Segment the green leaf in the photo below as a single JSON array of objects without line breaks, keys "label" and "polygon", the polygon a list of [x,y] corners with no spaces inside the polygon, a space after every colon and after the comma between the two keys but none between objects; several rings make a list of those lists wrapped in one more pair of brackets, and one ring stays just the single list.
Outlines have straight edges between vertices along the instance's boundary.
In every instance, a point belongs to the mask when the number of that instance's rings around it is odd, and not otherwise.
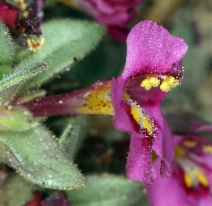
[{"label": "green leaf", "polygon": [[0,80],[4,75],[8,75],[12,69],[12,64],[14,53],[14,47],[11,36],[10,36],[8,28],[4,25],[4,24],[0,19]]},{"label": "green leaf", "polygon": [[81,115],[83,116],[79,116],[72,120],[68,126],[67,124],[67,126],[59,140],[59,143],[64,150],[65,150],[68,155],[70,159],[74,158],[74,157],[86,136],[87,132],[88,122],[87,123],[88,119],[85,117],[87,116]]},{"label": "green leaf", "polygon": [[43,62],[36,62],[32,63],[27,63],[20,65],[17,67],[16,67],[14,72],[0,81],[0,104],[8,104],[10,100],[14,97],[20,87],[26,80],[30,79],[43,70],[47,68],[47,64]]},{"label": "green leaf", "polygon": [[[56,74],[68,68],[72,65],[77,61],[81,59],[95,47],[105,32],[104,27],[94,23],[86,21],[68,20],[55,20],[43,24],[42,29],[43,35],[42,35],[45,39],[45,43],[43,48],[33,53],[28,51],[28,59],[35,61],[44,61],[48,63],[49,67],[49,71],[44,71],[40,74],[35,77],[29,82],[25,84],[23,89],[26,90],[37,85],[38,86],[52,77]],[[19,54],[18,59],[22,58],[22,54]]]},{"label": "green leaf", "polygon": [[75,206],[109,206],[107,205],[114,206],[140,206],[140,205],[144,206],[148,206],[148,201],[146,195],[144,191],[144,186],[140,183],[133,182],[125,178],[120,176],[110,175],[91,175],[86,177],[86,187],[82,189],[67,192],[68,200]]},{"label": "green leaf", "polygon": [[32,198],[33,185],[23,180],[24,179],[17,175],[12,175],[0,186],[0,206],[16,206],[23,205],[24,203]]},{"label": "green leaf", "polygon": [[5,109],[4,107],[0,107],[0,131],[17,131],[15,132],[21,131],[25,131],[34,127],[38,125],[38,123],[34,121],[32,115],[27,111],[21,108],[17,108],[9,107],[9,109]]},{"label": "green leaf", "polygon": [[84,179],[83,177],[75,165],[68,159],[64,153],[59,147],[56,141],[47,130],[40,126],[24,132],[9,132],[1,133],[0,138],[0,161],[8,164],[16,169],[19,174],[29,181],[44,187],[48,188],[65,190],[78,188],[84,186]]}]

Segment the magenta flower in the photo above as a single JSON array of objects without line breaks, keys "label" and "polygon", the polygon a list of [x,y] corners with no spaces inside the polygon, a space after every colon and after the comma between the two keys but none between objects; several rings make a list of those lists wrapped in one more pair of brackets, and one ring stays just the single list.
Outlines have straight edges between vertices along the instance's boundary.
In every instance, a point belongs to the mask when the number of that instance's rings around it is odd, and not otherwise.
[{"label": "magenta flower", "polygon": [[127,27],[130,22],[136,17],[136,10],[135,12],[136,6],[137,6],[143,1],[141,0],[88,0],[77,0],[72,2],[78,7],[84,10],[89,14],[98,22],[108,27],[108,33],[117,40],[125,42],[127,36],[129,32],[129,30]]},{"label": "magenta flower", "polygon": [[[212,155],[212,142],[205,140],[200,137],[195,136],[191,135],[176,137],[175,154],[175,158],[171,166],[172,173],[170,178],[162,178],[158,176],[152,185],[147,185],[147,191],[148,195],[151,205],[163,206],[166,205],[179,206],[177,205],[186,206],[207,206],[212,205],[212,161],[211,163]],[[156,168],[159,168],[159,161],[157,160],[154,164]]]},{"label": "magenta flower", "polygon": [[169,176],[169,165],[174,157],[172,134],[168,126],[161,113],[160,107],[160,103],[167,93],[172,88],[180,84],[183,74],[181,63],[182,58],[187,50],[187,46],[181,38],[171,36],[166,29],[151,21],[143,21],[136,25],[131,31],[127,39],[127,55],[125,68],[122,75],[117,78],[113,78],[111,83],[111,80],[97,82],[92,86],[82,90],[65,94],[47,97],[24,103],[19,100],[16,102],[28,108],[35,116],[46,116],[60,114],[76,114],[80,113],[99,114],[107,114],[114,115],[114,126],[119,130],[130,132],[131,136],[130,152],[128,157],[126,171],[127,177],[135,181],[140,181],[147,184],[152,182],[155,178],[156,172],[152,164],[152,149],[161,158],[161,165],[160,170],[163,177]]},{"label": "magenta flower", "polygon": [[117,129],[126,131],[131,133],[131,138],[130,151],[127,162],[127,177],[135,181],[141,181],[145,183],[151,183],[155,177],[155,170],[152,165],[151,161],[152,157],[151,151],[154,150],[157,155],[161,157],[161,166],[160,170],[163,177],[167,177],[169,173],[168,165],[171,161],[173,156],[173,150],[172,135],[167,124],[162,115],[160,109],[160,103],[170,89],[180,84],[183,74],[181,63],[181,59],[187,50],[187,46],[181,38],[171,36],[166,29],[151,21],[145,21],[136,25],[131,31],[127,39],[127,56],[125,68],[122,75],[116,79],[114,78],[112,82],[112,97],[115,115],[114,124]]},{"label": "magenta flower", "polygon": [[5,2],[5,0],[0,0],[0,20],[2,20],[6,25],[8,27],[12,30],[15,30],[17,26],[19,15],[19,11],[16,7],[11,4]]}]

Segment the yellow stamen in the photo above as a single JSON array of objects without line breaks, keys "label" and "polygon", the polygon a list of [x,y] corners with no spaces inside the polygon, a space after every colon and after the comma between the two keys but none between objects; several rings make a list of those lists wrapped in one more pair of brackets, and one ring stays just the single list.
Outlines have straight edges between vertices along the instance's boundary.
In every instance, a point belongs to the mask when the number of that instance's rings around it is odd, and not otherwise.
[{"label": "yellow stamen", "polygon": [[80,109],[83,113],[90,114],[103,114],[112,115],[114,114],[110,94],[111,88],[110,84],[106,84],[108,85],[104,85],[100,86],[100,87],[88,92],[85,96],[85,102],[80,108]]},{"label": "yellow stamen", "polygon": [[129,100],[130,99],[130,95],[128,95],[125,91],[123,94],[123,99],[125,100]]},{"label": "yellow stamen", "polygon": [[204,146],[203,147],[203,151],[206,153],[212,154],[212,146],[206,145]]},{"label": "yellow stamen", "polygon": [[23,13],[23,17],[28,18],[29,14],[29,12],[28,11],[24,11]]},{"label": "yellow stamen", "polygon": [[192,187],[192,180],[191,176],[187,173],[185,173],[184,176],[184,180],[187,187],[190,188]]},{"label": "yellow stamen", "polygon": [[205,175],[199,170],[198,169],[194,169],[193,174],[194,172],[195,177],[196,176],[200,183],[206,187],[209,186],[209,182]]},{"label": "yellow stamen", "polygon": [[184,147],[185,146],[191,148],[191,147],[195,147],[197,144],[197,142],[193,141],[187,141],[189,140],[183,142]]},{"label": "yellow stamen", "polygon": [[28,45],[30,51],[35,51],[33,52],[37,51],[37,50],[42,48],[44,44],[45,40],[45,39],[41,37],[42,38],[38,38],[37,43],[34,39],[30,39],[30,37],[27,41]]},{"label": "yellow stamen", "polygon": [[160,89],[165,92],[171,91],[170,90],[178,85],[179,85],[179,81],[172,76],[169,76],[165,78],[165,79],[160,86]]},{"label": "yellow stamen", "polygon": [[142,87],[146,90],[150,90],[152,87],[156,87],[159,86],[160,82],[160,81],[157,77],[153,76],[152,77],[148,77],[141,82],[140,87]]},{"label": "yellow stamen", "polygon": [[176,159],[180,158],[185,154],[185,150],[181,147],[180,146],[176,146],[175,149],[175,157]]}]

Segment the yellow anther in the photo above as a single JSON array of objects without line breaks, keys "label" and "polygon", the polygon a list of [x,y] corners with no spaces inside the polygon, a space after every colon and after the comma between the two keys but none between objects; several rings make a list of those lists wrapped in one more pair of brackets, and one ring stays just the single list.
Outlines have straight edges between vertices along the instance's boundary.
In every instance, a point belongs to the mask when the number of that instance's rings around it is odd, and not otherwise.
[{"label": "yellow anther", "polygon": [[28,11],[24,11],[23,13],[23,17],[28,18],[29,14],[29,12]]},{"label": "yellow anther", "polygon": [[125,91],[123,94],[123,99],[125,100],[129,100],[130,99],[130,95],[128,95]]},{"label": "yellow anther", "polygon": [[153,76],[152,77],[148,77],[141,82],[140,87],[142,87],[146,90],[150,90],[152,87],[156,87],[159,86],[160,82],[160,81],[157,77]]},{"label": "yellow anther", "polygon": [[197,144],[197,142],[193,141],[185,141],[184,140],[183,145],[190,148],[192,147],[195,147]]},{"label": "yellow anther", "polygon": [[205,175],[199,170],[198,169],[194,169],[193,174],[194,172],[195,177],[196,176],[200,183],[206,187],[209,186],[209,182]]},{"label": "yellow anther", "polygon": [[175,157],[176,159],[180,158],[185,154],[185,150],[181,147],[180,146],[176,146],[175,149]]},{"label": "yellow anther", "polygon": [[171,91],[170,90],[178,85],[179,85],[179,81],[172,76],[169,76],[165,78],[165,79],[160,86],[160,89],[165,92]]},{"label": "yellow anther", "polygon": [[148,80],[149,79],[145,79],[141,82],[140,87],[142,87],[146,90],[150,90],[152,86],[151,85]]},{"label": "yellow anther", "polygon": [[38,38],[37,43],[34,39],[30,39],[30,37],[27,41],[28,45],[30,51],[35,51],[33,52],[37,51],[37,50],[42,48],[44,44],[45,40],[45,39],[41,37],[42,38]]},{"label": "yellow anther", "polygon": [[185,183],[188,188],[192,187],[192,180],[191,176],[187,173],[184,174],[184,179]]},{"label": "yellow anther", "polygon": [[160,80],[156,77],[149,77],[148,79],[150,83],[153,87],[155,87],[159,86],[160,82]]},{"label": "yellow anther", "polygon": [[212,146],[206,145],[204,146],[203,147],[203,151],[206,153],[212,154]]}]

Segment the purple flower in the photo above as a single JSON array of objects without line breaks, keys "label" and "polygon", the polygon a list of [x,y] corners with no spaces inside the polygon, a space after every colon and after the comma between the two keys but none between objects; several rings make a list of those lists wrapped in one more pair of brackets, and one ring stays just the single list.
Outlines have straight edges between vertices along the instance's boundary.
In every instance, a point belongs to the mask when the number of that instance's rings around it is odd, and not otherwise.
[{"label": "purple flower", "polygon": [[130,22],[136,17],[136,10],[135,12],[136,6],[137,6],[143,1],[141,0],[89,0],[76,0],[72,2],[73,5],[82,9],[92,16],[96,21],[108,27],[108,33],[117,40],[125,42],[129,31],[127,27]]},{"label": "purple flower", "polygon": [[24,103],[19,100],[18,103],[26,107],[36,116],[46,116],[60,114],[75,114],[79,113],[100,114],[114,114],[114,124],[117,129],[129,132],[131,136],[130,151],[127,162],[126,173],[127,177],[135,181],[140,181],[147,184],[152,182],[155,178],[156,172],[152,164],[152,149],[160,157],[161,161],[160,172],[163,177],[168,177],[170,172],[169,167],[174,155],[172,134],[168,126],[161,113],[160,107],[160,103],[167,93],[172,88],[180,84],[183,74],[181,63],[182,58],[187,50],[187,46],[181,38],[171,36],[166,29],[151,21],[143,21],[136,25],[130,33],[127,39],[127,55],[125,68],[122,75],[117,78],[105,81],[100,81],[85,89],[65,94],[47,97]]},{"label": "purple flower", "polygon": [[[148,195],[151,205],[163,206],[166,205],[179,206],[177,205],[186,206],[205,206],[212,205],[212,198],[211,194],[212,190],[212,142],[193,135],[188,135],[186,136],[176,137],[175,142],[175,157],[173,162],[171,166],[172,173],[170,178],[161,178],[158,174],[158,176],[152,185],[147,185],[147,191]],[[154,164],[156,168],[159,168],[159,162],[157,159]]]},{"label": "purple flower", "polygon": [[170,89],[179,84],[183,76],[181,60],[187,50],[187,46],[181,38],[171,36],[166,29],[151,21],[145,21],[136,25],[131,31],[127,39],[127,55],[125,68],[121,76],[112,80],[112,99],[115,113],[114,124],[117,129],[129,132],[131,133],[131,138],[130,151],[127,162],[127,177],[135,181],[141,181],[145,183],[151,183],[154,179],[156,174],[152,162],[152,156],[151,151],[154,150],[157,155],[161,157],[161,165],[160,169],[162,177],[167,177],[169,173],[168,165],[171,161],[173,156],[173,148],[172,135],[169,128],[160,111],[160,103]]}]

